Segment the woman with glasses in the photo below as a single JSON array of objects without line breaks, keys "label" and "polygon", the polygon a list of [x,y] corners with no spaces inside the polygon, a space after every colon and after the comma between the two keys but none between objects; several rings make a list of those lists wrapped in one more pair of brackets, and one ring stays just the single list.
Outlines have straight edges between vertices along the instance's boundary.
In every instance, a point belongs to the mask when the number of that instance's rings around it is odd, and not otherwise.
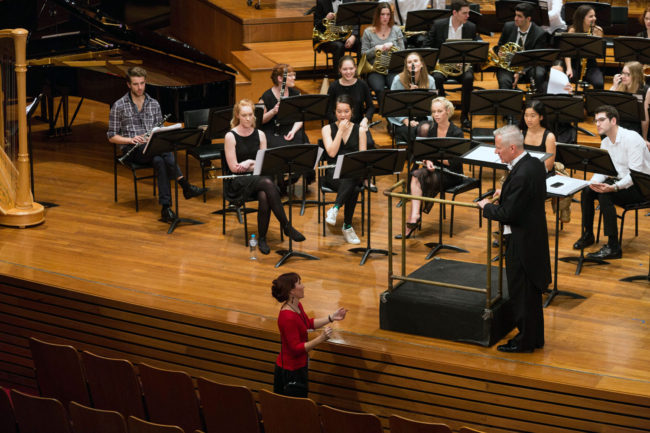
[{"label": "woman with glasses", "polygon": [[650,86],[646,85],[643,70],[643,65],[635,60],[624,64],[620,74],[616,74],[613,79],[613,84],[610,90],[634,94],[639,100],[643,102],[644,108],[644,117],[638,121],[621,121],[620,124],[623,128],[634,130],[640,134],[647,140],[648,126],[648,109],[650,101],[648,94]]}]

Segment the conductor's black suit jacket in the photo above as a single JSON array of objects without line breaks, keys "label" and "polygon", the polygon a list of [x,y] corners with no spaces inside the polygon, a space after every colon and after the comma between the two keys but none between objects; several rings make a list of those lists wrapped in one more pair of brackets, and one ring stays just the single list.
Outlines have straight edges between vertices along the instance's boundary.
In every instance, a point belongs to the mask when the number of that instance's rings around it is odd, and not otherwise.
[{"label": "conductor's black suit jacket", "polygon": [[488,203],[483,209],[484,217],[510,225],[512,233],[509,238],[506,253],[506,272],[510,291],[518,289],[510,286],[510,282],[515,280],[514,276],[522,272],[537,290],[541,292],[547,288],[551,281],[551,274],[549,248],[545,210],[546,188],[546,175],[544,164],[538,159],[526,153],[513,168],[503,184],[498,205]]}]

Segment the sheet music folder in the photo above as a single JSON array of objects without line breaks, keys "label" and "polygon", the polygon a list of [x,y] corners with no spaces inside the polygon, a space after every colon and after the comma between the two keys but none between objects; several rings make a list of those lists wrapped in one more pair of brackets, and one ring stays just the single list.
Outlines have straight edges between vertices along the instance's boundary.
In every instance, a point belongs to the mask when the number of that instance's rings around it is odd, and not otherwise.
[{"label": "sheet music folder", "polygon": [[588,181],[560,175],[554,175],[546,178],[546,185],[547,193],[562,197],[565,197],[573,194],[581,190],[591,182]]},{"label": "sheet music folder", "polygon": [[[503,169],[507,168],[507,164],[503,163],[495,152],[495,147],[483,144],[478,146],[462,156],[461,159],[469,163],[486,166],[492,168]],[[552,156],[552,154],[543,152],[526,150],[529,154],[543,162],[547,159]]]},{"label": "sheet music folder", "polygon": [[184,126],[180,123],[176,123],[168,126],[158,127],[154,127],[152,130],[151,134],[149,136],[148,140],[143,149],[142,153],[145,154],[147,151],[149,144],[152,140],[155,134],[157,133],[174,130],[179,129],[180,129]]}]

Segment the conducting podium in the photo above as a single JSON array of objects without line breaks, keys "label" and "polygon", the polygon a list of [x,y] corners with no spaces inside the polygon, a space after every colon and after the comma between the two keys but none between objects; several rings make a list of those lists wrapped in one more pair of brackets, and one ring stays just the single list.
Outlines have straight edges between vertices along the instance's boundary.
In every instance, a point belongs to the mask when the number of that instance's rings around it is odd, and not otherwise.
[{"label": "conducting podium", "polygon": [[[338,156],[334,176],[335,179],[344,178],[353,178],[366,179],[369,185],[372,176],[393,175],[402,171],[406,158],[406,151],[403,149],[376,149],[349,153]],[[350,249],[351,252],[360,252],[364,253],[359,265],[364,265],[369,256],[374,253],[379,254],[388,255],[388,251],[384,249],[371,248],[371,194],[367,194],[367,246],[354,248]]]}]

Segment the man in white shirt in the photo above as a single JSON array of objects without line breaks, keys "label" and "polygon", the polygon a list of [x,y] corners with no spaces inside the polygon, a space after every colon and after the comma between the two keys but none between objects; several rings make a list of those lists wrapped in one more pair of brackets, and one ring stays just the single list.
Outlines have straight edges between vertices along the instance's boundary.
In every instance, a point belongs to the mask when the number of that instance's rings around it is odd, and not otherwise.
[{"label": "man in white shirt", "polygon": [[645,145],[645,140],[637,133],[619,126],[619,112],[612,106],[605,105],[597,108],[595,114],[595,120],[598,133],[605,136],[601,143],[601,148],[606,149],[609,153],[617,172],[616,179],[609,179],[603,174],[594,174],[590,181],[589,187],[583,190],[581,200],[582,212],[583,236],[573,245],[574,249],[580,249],[591,245],[595,242],[593,228],[595,199],[598,199],[603,217],[605,234],[608,238],[608,242],[599,251],[588,254],[588,257],[602,259],[616,259],[622,257],[622,252],[618,237],[617,220],[615,205],[621,205],[640,202],[644,199],[633,184],[629,169],[650,174],[650,153]]}]

